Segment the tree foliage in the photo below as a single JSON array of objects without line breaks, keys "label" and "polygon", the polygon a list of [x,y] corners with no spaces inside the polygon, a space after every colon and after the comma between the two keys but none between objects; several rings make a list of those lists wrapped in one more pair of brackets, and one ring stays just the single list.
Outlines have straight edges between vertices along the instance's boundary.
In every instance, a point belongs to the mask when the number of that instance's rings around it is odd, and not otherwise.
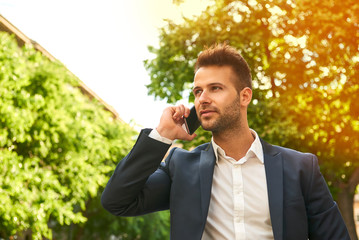
[{"label": "tree foliage", "polygon": [[[267,7],[254,1],[212,1],[213,3],[200,15],[191,19],[185,18],[183,24],[176,24],[168,19],[168,26],[161,29],[159,48],[149,47],[149,51],[157,56],[153,59],[145,61],[145,66],[151,75],[151,83],[147,86],[150,94],[173,103],[188,95],[190,96],[190,101],[193,101],[193,96],[189,94],[194,77],[193,68],[196,58],[203,47],[218,43],[226,42],[238,49],[251,67],[254,87],[252,104],[249,109],[249,118],[250,126],[255,129],[265,138],[275,144],[285,145],[293,139],[298,138],[295,125],[291,124],[292,118],[288,116],[277,99],[271,98],[276,91],[274,81],[274,70],[271,66],[277,63],[270,53],[270,48],[273,42],[281,41],[273,31],[268,19],[270,18],[278,22],[279,14],[274,15],[270,12],[276,7],[269,1],[264,1],[270,3]],[[201,137],[190,143],[184,143],[186,147],[209,140],[209,134],[199,129]],[[279,6],[286,9],[291,7],[284,1],[277,1]]]},{"label": "tree foliage", "polygon": [[[298,104],[293,112],[308,112],[302,116],[303,121],[299,121],[301,129],[309,131],[304,137],[312,151],[321,156],[328,162],[335,164],[337,169],[332,168],[332,173],[338,172],[342,182],[349,182],[352,170],[344,170],[344,175],[338,168],[347,167],[354,168],[358,167],[359,162],[352,157],[358,154],[359,140],[358,95],[359,85],[358,77],[359,57],[358,53],[359,45],[359,22],[356,16],[359,11],[359,4],[355,1],[347,1],[343,4],[332,1],[310,1],[306,0],[298,3],[298,7],[293,12],[296,17],[285,29],[292,37],[305,39],[306,43],[304,48],[287,48],[285,54],[287,54],[288,65],[292,66],[293,70],[289,72],[287,79],[293,78],[289,82],[296,82],[297,86],[293,90],[299,95],[293,99]],[[288,83],[281,83],[281,88],[287,87]],[[303,68],[297,67],[301,60]],[[308,125],[313,126],[308,129]]]},{"label": "tree foliage", "polygon": [[[297,95],[291,100],[288,96],[286,102],[292,102],[292,113],[297,116],[299,129],[302,133],[301,139],[305,144],[301,149],[313,152],[319,156],[323,172],[341,209],[352,239],[357,239],[353,214],[353,199],[359,180],[359,163],[358,159],[359,143],[359,107],[358,102],[359,78],[359,22],[357,16],[359,12],[359,3],[355,1],[347,1],[341,3],[328,0],[324,1],[310,1],[306,0],[299,3],[289,16],[291,24],[286,25],[285,32],[296,38],[305,39],[306,45],[301,49],[290,48],[286,51],[288,63],[294,69],[287,74],[288,79],[296,77],[298,86],[294,89]],[[297,67],[300,61],[303,67]],[[294,79],[288,82],[294,82]]]},{"label": "tree foliage", "polygon": [[33,239],[52,238],[51,223],[56,222],[61,225],[67,225],[86,222],[87,218],[83,215],[88,200],[97,196],[99,188],[105,185],[114,166],[128,151],[132,145],[135,132],[127,125],[116,120],[97,102],[82,94],[78,88],[78,80],[60,62],[52,62],[28,45],[21,50],[12,36],[0,32],[0,169],[0,237],[7,237],[31,229]]},{"label": "tree foliage", "polygon": [[[358,159],[359,143],[358,93],[359,87],[358,77],[359,71],[359,23],[358,19],[359,3],[354,0],[342,2],[330,0],[305,0],[301,1],[281,0],[223,0],[211,1],[211,5],[197,17],[186,19],[180,25],[168,20],[168,26],[161,29],[159,49],[149,47],[149,51],[155,54],[156,58],[145,61],[145,65],[151,76],[151,82],[148,86],[149,93],[169,102],[174,103],[187,95],[193,80],[193,66],[196,58],[203,47],[216,43],[227,42],[238,49],[251,67],[254,86],[253,102],[248,111],[249,124],[267,141],[303,151],[309,151],[318,155],[323,172],[334,195],[338,201],[352,238],[356,239],[352,205],[354,192],[359,182],[359,163]],[[201,133],[197,142],[185,143],[186,147],[198,142],[209,140],[210,135]]]},{"label": "tree foliage", "polygon": [[147,239],[145,240],[170,239],[170,222],[169,211],[158,212],[142,216],[132,217],[118,217],[110,214],[101,207],[100,200],[100,193],[97,197],[87,202],[86,209],[83,214],[88,219],[85,223],[73,224],[69,226],[61,226],[58,224],[53,227],[54,233],[54,239],[84,240],[89,239],[94,240],[113,239],[132,240]]}]

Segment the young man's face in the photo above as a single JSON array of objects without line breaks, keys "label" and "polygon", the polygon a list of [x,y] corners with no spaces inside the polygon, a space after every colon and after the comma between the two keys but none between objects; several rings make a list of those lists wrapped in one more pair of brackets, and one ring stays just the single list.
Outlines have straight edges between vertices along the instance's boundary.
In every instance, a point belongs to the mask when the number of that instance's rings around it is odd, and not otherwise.
[{"label": "young man's face", "polygon": [[236,88],[235,82],[237,77],[230,66],[207,66],[199,68],[195,75],[193,93],[195,97],[195,105],[197,112],[198,118],[200,121],[203,129],[214,132],[220,132],[227,130],[234,129],[241,126],[241,112],[240,95]]}]

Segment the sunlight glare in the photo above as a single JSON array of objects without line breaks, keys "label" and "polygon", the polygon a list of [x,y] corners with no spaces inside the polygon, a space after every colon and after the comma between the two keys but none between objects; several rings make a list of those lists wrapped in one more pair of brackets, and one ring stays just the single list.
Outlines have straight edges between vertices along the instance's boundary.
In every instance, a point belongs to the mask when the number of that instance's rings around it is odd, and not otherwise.
[{"label": "sunlight glare", "polygon": [[[190,18],[194,17],[192,16],[200,15],[201,12],[205,10],[210,3],[210,1],[206,0],[187,0],[183,3],[179,5],[172,4],[172,1],[164,0],[158,0],[161,4],[152,5],[152,9],[151,9],[154,14],[154,15],[161,16],[162,19],[169,19],[173,21],[178,24],[179,24],[183,21],[183,17]],[[160,6],[162,7],[157,7]]]}]

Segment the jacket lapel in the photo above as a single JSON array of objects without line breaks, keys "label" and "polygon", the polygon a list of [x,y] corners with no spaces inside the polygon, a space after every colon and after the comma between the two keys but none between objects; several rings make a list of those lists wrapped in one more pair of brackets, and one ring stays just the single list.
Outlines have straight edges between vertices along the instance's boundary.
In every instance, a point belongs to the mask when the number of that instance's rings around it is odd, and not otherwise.
[{"label": "jacket lapel", "polygon": [[[264,160],[266,176],[269,205],[274,238],[277,240],[283,240],[283,161],[280,152],[276,151],[271,145],[260,139],[263,147]],[[216,159],[213,150],[212,143],[207,148],[201,152],[199,170],[200,178],[201,204],[202,216],[205,220],[207,218],[211,194],[211,190],[213,178],[214,167]]]},{"label": "jacket lapel", "polygon": [[202,216],[205,220],[207,218],[210,200],[211,195],[211,191],[215,161],[215,156],[213,150],[212,144],[209,144],[209,145],[206,149],[201,152],[200,161],[200,167],[199,165],[200,170],[199,172],[200,176],[200,180],[201,202]]},{"label": "jacket lapel", "polygon": [[269,204],[272,225],[274,237],[274,239],[279,240],[283,240],[283,161],[280,152],[276,151],[272,146],[261,139],[262,147],[263,145],[264,161],[266,175]]}]

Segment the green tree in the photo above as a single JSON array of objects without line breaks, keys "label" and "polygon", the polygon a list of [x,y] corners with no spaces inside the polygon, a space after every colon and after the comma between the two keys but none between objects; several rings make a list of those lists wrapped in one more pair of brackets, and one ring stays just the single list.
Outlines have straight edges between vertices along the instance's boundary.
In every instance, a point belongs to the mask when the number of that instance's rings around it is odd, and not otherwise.
[{"label": "green tree", "polygon": [[111,235],[117,239],[130,240],[136,240],[143,239],[147,240],[170,239],[170,219],[168,211],[158,212],[142,216],[130,217],[118,217],[108,213],[108,212],[103,209],[100,203],[100,199],[101,193],[95,198],[89,200],[86,205],[86,209],[83,214],[88,219],[86,222],[78,224],[72,224],[69,226],[61,226],[58,224],[53,227],[54,231],[54,239],[85,240],[87,239],[96,240],[110,239]]},{"label": "green tree", "polygon": [[105,111],[101,104],[83,95],[78,88],[78,80],[60,62],[52,62],[29,46],[20,49],[13,37],[5,33],[0,33],[0,167],[0,237],[6,238],[30,229],[33,239],[52,238],[52,232],[49,227],[54,222],[64,225],[83,223],[87,220],[83,213],[86,209],[86,203],[89,199],[96,198],[99,189],[105,185],[115,163],[127,153],[132,145],[135,132],[127,125],[113,119],[109,112]]},{"label": "green tree", "polygon": [[[353,216],[353,196],[359,181],[358,155],[359,143],[358,94],[358,75],[359,57],[357,52],[359,48],[358,2],[351,0],[344,2],[307,0],[297,2],[286,0],[244,0],[238,1],[224,0],[211,1],[211,5],[199,16],[192,19],[184,18],[184,22],[178,25],[168,20],[168,25],[160,30],[160,44],[158,49],[149,46],[149,51],[155,54],[156,58],[145,61],[145,65],[151,76],[151,82],[148,86],[149,93],[173,104],[184,96],[188,96],[193,78],[193,65],[198,54],[205,45],[226,42],[239,49],[251,68],[255,89],[252,104],[249,109],[249,122],[251,127],[257,130],[260,136],[272,143],[314,153],[318,155],[322,169],[334,196],[337,200],[353,240],[356,238]],[[200,137],[196,143],[209,140],[209,134],[205,134]],[[193,143],[185,143],[187,148]]]},{"label": "green tree", "polygon": [[[193,101],[193,97],[190,93],[194,76],[193,67],[197,56],[204,46],[209,46],[215,43],[227,42],[238,49],[251,67],[254,87],[253,96],[253,102],[249,109],[249,120],[250,126],[258,131],[261,136],[275,144],[285,145],[293,139],[298,138],[295,124],[291,124],[292,120],[281,106],[279,100],[272,98],[276,87],[273,74],[276,71],[268,66],[275,65],[275,59],[270,56],[270,48],[273,42],[280,41],[269,22],[278,20],[279,16],[273,9],[291,7],[284,1],[277,1],[278,7],[270,1],[265,1],[262,5],[252,1],[210,1],[213,3],[200,15],[192,19],[184,18],[184,22],[178,25],[167,19],[168,25],[160,30],[159,49],[149,46],[149,51],[156,55],[155,59],[148,60],[144,63],[151,77],[151,82],[147,87],[150,94],[173,103],[185,97],[189,96],[190,101]],[[200,137],[190,143],[183,143],[186,148],[209,140],[210,134],[200,130]],[[268,6],[263,6],[268,2]]]},{"label": "green tree", "polygon": [[302,47],[288,46],[282,52],[286,60],[288,68],[284,70],[286,82],[279,80],[281,88],[285,88],[286,96],[282,99],[296,108],[291,108],[291,113],[297,117],[302,140],[305,144],[303,148],[318,155],[320,159],[323,172],[337,200],[350,233],[351,239],[357,239],[356,229],[353,214],[353,202],[356,188],[359,183],[359,163],[358,159],[359,143],[359,99],[358,95],[359,85],[359,57],[358,53],[359,45],[359,22],[357,16],[359,12],[359,2],[352,0],[346,1],[342,3],[329,0],[304,0],[297,3],[295,8],[285,16],[284,21],[289,21],[284,30],[288,36],[306,40]]}]

